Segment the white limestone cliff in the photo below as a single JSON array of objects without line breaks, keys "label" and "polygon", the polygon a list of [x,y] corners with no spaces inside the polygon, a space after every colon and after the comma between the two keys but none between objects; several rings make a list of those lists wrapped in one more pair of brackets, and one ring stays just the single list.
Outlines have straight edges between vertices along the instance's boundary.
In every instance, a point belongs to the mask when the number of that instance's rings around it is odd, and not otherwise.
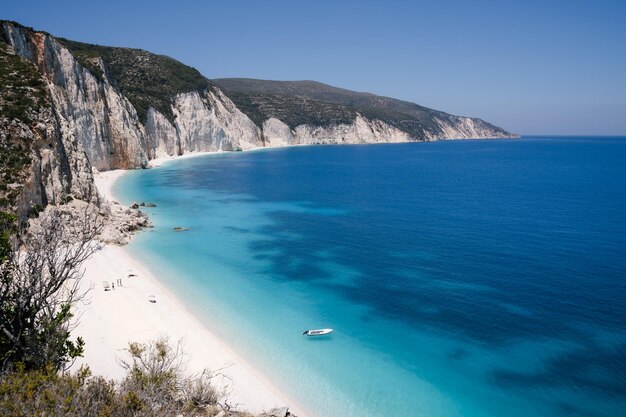
[{"label": "white limestone cliff", "polygon": [[180,145],[178,154],[197,151],[222,151],[245,150],[263,146],[260,129],[243,113],[217,88],[211,88],[207,90],[180,94],[173,98],[172,109],[176,119],[176,128]]},{"label": "white limestone cliff", "polygon": [[296,127],[294,131],[294,136],[296,144],[355,144],[378,143],[407,142],[412,140],[408,134],[386,123],[379,120],[370,120],[358,114],[355,120],[352,124],[341,124],[333,126],[318,127],[307,125],[301,125]]},{"label": "white limestone cliff", "polygon": [[164,116],[153,108],[149,108],[147,115],[146,128],[147,137],[148,155],[150,159],[160,158],[168,156],[180,156],[183,152],[180,146],[180,139],[177,131]]},{"label": "white limestone cliff", "polygon": [[4,28],[14,52],[35,63],[48,84],[48,91],[51,98],[55,116],[59,123],[61,136],[68,143],[75,140],[82,146],[92,166],[100,170],[137,167],[147,164],[145,130],[138,121],[136,111],[127,99],[114,88],[106,78],[102,82],[80,65],[71,52],[60,44],[50,35],[40,32],[31,32],[5,22]]},{"label": "white limestone cliff", "polygon": [[435,121],[439,126],[442,132],[442,134],[435,136],[429,136],[427,140],[474,139],[486,139],[503,138],[510,137],[500,132],[495,132],[488,128],[486,123],[479,119],[475,119],[468,117],[452,116],[450,123],[435,117]]}]

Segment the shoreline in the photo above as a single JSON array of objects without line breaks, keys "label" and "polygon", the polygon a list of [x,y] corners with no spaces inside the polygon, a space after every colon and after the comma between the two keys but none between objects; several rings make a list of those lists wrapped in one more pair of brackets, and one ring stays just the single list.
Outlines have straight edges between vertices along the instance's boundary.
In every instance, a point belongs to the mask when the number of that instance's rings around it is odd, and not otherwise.
[{"label": "shoreline", "polygon": [[[213,379],[215,387],[228,391],[224,399],[237,410],[259,413],[278,407],[288,406],[291,412],[300,417],[310,416],[290,398],[273,385],[271,381],[214,334],[185,306],[184,300],[177,298],[149,269],[130,254],[126,247],[107,244],[102,246],[83,266],[85,273],[81,281],[81,290],[89,290],[84,300],[76,306],[76,326],[73,332],[85,340],[84,357],[80,358],[73,364],[72,369],[77,369],[82,365],[88,365],[94,374],[118,380],[124,376],[124,370],[119,361],[126,358],[125,350],[129,342],[148,342],[165,336],[173,347],[180,341],[187,373],[196,374],[205,369],[220,374]],[[112,192],[114,182],[130,170],[115,170],[94,174],[95,183],[100,195],[109,202],[117,201]],[[157,167],[170,160],[179,158],[156,158],[150,166]],[[104,291],[103,281],[116,284],[114,290]],[[186,158],[214,153],[212,152],[189,154]],[[153,294],[158,302],[150,303],[147,298]],[[117,279],[122,279],[122,288],[118,284]]]}]

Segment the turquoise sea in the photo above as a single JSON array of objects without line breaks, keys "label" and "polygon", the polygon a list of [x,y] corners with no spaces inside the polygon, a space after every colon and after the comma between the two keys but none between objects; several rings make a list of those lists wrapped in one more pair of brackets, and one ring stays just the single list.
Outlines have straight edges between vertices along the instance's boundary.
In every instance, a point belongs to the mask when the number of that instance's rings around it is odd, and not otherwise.
[{"label": "turquoise sea", "polygon": [[[277,386],[320,417],[426,416],[503,417],[564,416],[617,417],[626,413],[626,138],[535,137],[516,140],[462,141],[385,145],[301,147],[209,155],[170,162],[157,169],[132,171],[114,185],[121,202],[144,201],[159,205],[148,210],[156,228],[138,235],[129,248],[215,333],[274,381]],[[306,338],[301,331],[324,326],[336,329],[330,337]],[[173,227],[184,227],[190,230],[176,233]]]}]

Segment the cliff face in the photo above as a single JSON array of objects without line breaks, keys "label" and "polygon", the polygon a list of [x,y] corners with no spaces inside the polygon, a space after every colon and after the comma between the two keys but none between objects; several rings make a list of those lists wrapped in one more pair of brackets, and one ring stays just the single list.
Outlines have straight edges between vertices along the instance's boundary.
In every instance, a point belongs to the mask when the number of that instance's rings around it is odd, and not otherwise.
[{"label": "cliff face", "polygon": [[31,31],[5,22],[3,28],[7,43],[13,47],[15,53],[35,63],[46,80],[54,111],[60,127],[60,134],[65,143],[77,142],[82,148],[92,166],[100,170],[136,167],[147,164],[145,131],[137,119],[136,112],[128,100],[115,90],[107,80],[100,81],[79,63],[67,48],[63,47],[51,36],[44,33]]},{"label": "cliff face", "polygon": [[356,144],[402,142],[407,142],[412,140],[408,134],[396,128],[378,120],[371,121],[357,114],[353,123],[324,126],[314,126],[303,124],[292,130],[288,125],[275,118],[270,118],[263,123],[263,131],[267,146],[286,146],[308,144]]},{"label": "cliff face", "polygon": [[[98,196],[93,191],[93,178],[90,163],[79,142],[70,137],[64,137],[65,122],[56,111],[47,80],[43,77],[38,65],[44,62],[36,60],[38,47],[42,49],[44,39],[39,35],[29,39],[9,27],[0,40],[0,210],[17,212],[22,219],[32,212],[48,204],[62,204],[71,197],[97,202]],[[15,54],[17,50],[21,51],[23,58]],[[11,38],[11,45],[4,41]]]},{"label": "cliff face", "polygon": [[209,151],[207,152],[245,150],[264,146],[260,129],[246,116],[217,88],[210,88],[206,90],[179,94],[172,98],[171,105],[175,121],[174,126],[160,113],[152,107],[148,112],[146,126],[148,156],[152,159],[159,157],[172,156],[178,156],[190,152]]},{"label": "cliff face", "polygon": [[179,144],[179,154],[192,151],[223,151],[244,150],[264,146],[260,131],[249,118],[240,111],[219,89],[213,87],[206,90],[180,94],[175,97],[172,102],[177,137],[167,137],[166,141],[176,140]]},{"label": "cliff face", "polygon": [[105,170],[145,167],[151,159],[164,156],[177,156],[188,152],[245,150],[259,147],[307,144],[335,144],[397,142],[451,138],[507,137],[511,134],[477,119],[458,117],[439,112],[427,117],[420,113],[408,121],[419,126],[425,119],[430,124],[418,135],[405,128],[406,120],[379,117],[370,105],[349,107],[340,99],[331,86],[330,94],[321,98],[304,97],[295,93],[291,97],[268,95],[251,97],[232,92],[233,82],[225,93],[214,83],[204,78],[195,70],[172,59],[140,50],[96,46],[56,38],[4,20],[0,26],[0,39],[6,46],[6,53],[16,55],[35,65],[45,84],[47,103],[40,111],[36,123],[25,123],[2,117],[2,130],[8,133],[8,123],[22,123],[21,129],[42,143],[32,149],[33,158],[30,179],[24,187],[22,206],[63,202],[67,196],[88,200],[98,198],[93,189],[92,169]]}]

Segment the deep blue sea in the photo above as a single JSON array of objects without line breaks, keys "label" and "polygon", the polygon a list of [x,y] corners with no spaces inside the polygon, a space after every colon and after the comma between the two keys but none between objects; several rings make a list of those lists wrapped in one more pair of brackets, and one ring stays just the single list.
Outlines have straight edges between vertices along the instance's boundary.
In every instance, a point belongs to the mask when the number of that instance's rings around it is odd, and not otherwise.
[{"label": "deep blue sea", "polygon": [[[420,416],[509,417],[557,416],[618,417],[626,415],[626,138],[539,137],[514,140],[465,141],[357,146],[316,146],[217,154],[175,161],[156,169],[134,171],[117,182],[114,190],[124,204],[141,200],[159,205],[149,211],[156,228],[138,235],[129,249],[150,267],[216,333],[274,381],[276,385],[320,417]],[[310,339],[300,334],[307,328],[334,327],[331,337]],[[174,227],[190,228],[185,232],[173,232]]]}]

